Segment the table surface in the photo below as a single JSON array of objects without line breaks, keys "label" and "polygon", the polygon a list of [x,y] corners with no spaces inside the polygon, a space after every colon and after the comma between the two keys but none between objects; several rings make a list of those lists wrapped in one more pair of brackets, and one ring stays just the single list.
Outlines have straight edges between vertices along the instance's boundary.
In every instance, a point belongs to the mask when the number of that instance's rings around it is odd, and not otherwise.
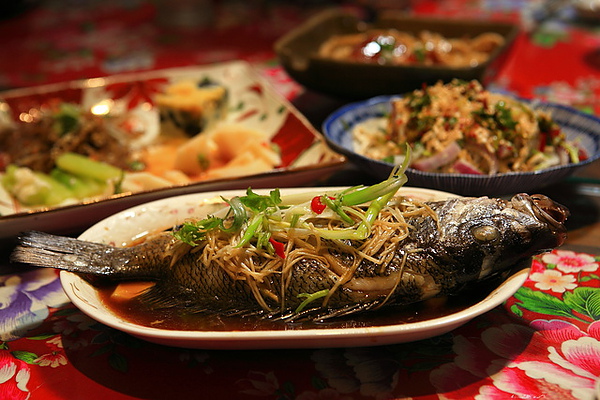
[{"label": "table surface", "polygon": [[[29,270],[0,276],[0,399],[160,399],[164,398],[283,399],[453,399],[476,398],[595,399],[595,383],[600,372],[600,165],[597,161],[565,181],[539,190],[570,209],[567,243],[559,249],[535,258],[525,285],[501,305],[446,334],[412,343],[352,348],[249,350],[192,350],[151,344],[93,321],[68,302],[54,270]],[[155,69],[236,59],[248,60],[318,128],[328,114],[345,101],[306,90],[292,81],[278,65],[271,48],[274,40],[323,6],[318,2],[263,2],[263,8],[254,8],[241,1],[225,1],[227,11],[211,2],[181,1],[173,2],[167,12],[161,2],[150,3],[142,1],[69,3],[70,9],[59,8],[60,2],[42,2],[0,22],[0,47],[12,57],[0,57],[0,86],[8,89],[136,70]],[[578,19],[569,6],[550,13],[534,8],[539,2],[517,1],[414,1],[401,2],[413,13],[448,17],[503,18],[519,21],[523,28],[510,55],[492,85],[526,97],[536,96],[600,115],[600,24]],[[349,185],[372,182],[368,174],[350,165],[320,184]],[[180,15],[192,5],[205,11],[188,20]],[[200,34],[217,40],[199,40]],[[382,8],[390,2],[376,1]],[[335,3],[353,8],[357,4]]]}]

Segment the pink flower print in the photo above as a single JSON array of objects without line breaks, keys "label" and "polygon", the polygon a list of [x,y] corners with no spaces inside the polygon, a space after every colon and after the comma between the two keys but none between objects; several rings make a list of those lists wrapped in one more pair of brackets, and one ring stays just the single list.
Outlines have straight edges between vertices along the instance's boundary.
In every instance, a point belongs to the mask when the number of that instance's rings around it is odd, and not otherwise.
[{"label": "pink flower print", "polygon": [[[481,388],[480,391],[481,396],[476,396],[475,400],[484,400],[493,399],[500,400],[513,398],[528,399],[542,399],[546,397],[548,393],[553,393],[556,399],[573,399],[570,395],[570,391],[564,389],[557,385],[548,382],[538,377],[532,377],[517,368],[505,368],[492,376],[494,387],[498,392],[494,391],[489,388]],[[495,396],[488,396],[491,391]]]},{"label": "pink flower print", "polygon": [[49,346],[48,347],[54,351],[59,351],[63,349],[63,345],[62,338],[58,335],[48,340],[46,340],[46,342]]},{"label": "pink flower print", "polygon": [[[489,350],[479,338],[467,338],[461,335],[457,335],[454,339],[453,349],[457,354],[453,362],[461,369],[468,372],[473,375],[483,378],[487,375],[486,370],[491,359],[498,358],[496,354]],[[453,383],[452,374],[446,376],[451,379],[446,384],[452,385]],[[442,377],[442,375],[438,375],[438,379]],[[455,380],[454,384],[458,382]]]},{"label": "pink flower print", "polygon": [[240,380],[237,384],[243,388],[239,391],[242,393],[255,396],[270,396],[276,393],[279,388],[279,383],[277,378],[273,372],[265,373],[254,371],[250,371],[248,374],[248,378]]},{"label": "pink flower print", "polygon": [[75,350],[82,349],[88,346],[88,342],[85,338],[81,337],[68,337],[68,340],[66,340],[61,344],[63,345],[65,349],[71,350]]},{"label": "pink flower print", "polygon": [[535,287],[541,290],[550,290],[557,293],[562,293],[568,290],[575,289],[577,286],[575,277],[571,275],[563,275],[560,271],[554,270],[547,270],[543,272],[537,272],[530,274],[529,279],[535,282]]},{"label": "pink flower print", "polygon": [[44,367],[45,366],[49,366],[53,368],[59,367],[59,366],[67,364],[67,359],[63,354],[56,352],[52,352],[43,355],[39,357],[34,361],[40,366]]},{"label": "pink flower print", "polygon": [[89,330],[93,326],[98,324],[98,322],[84,314],[80,312],[69,315],[66,319],[76,325],[77,330],[84,331]]},{"label": "pink flower print", "polygon": [[0,398],[8,400],[18,400],[30,398],[30,393],[27,387],[30,377],[30,373],[28,365],[20,360],[16,360],[7,350],[0,351]]},{"label": "pink flower print", "polygon": [[[349,393],[357,391],[365,397],[380,398],[388,398],[397,388],[402,391],[404,383],[408,380],[405,369],[399,368],[398,362],[390,352],[384,347],[368,348],[326,349],[321,349],[314,352],[311,357],[315,364],[315,368],[327,382],[328,386],[340,393]],[[398,392],[393,393],[398,396]]]},{"label": "pink flower print", "polygon": [[[515,359],[518,355],[522,354],[534,333],[533,329],[519,324],[504,324],[498,327],[491,327],[482,332],[481,337],[482,342],[485,344],[485,348],[489,349],[493,354],[504,359]],[[476,348],[472,350],[479,353],[479,349]]]},{"label": "pink flower print", "polygon": [[[549,359],[566,369],[580,376],[589,378],[590,380],[595,381],[596,377],[600,376],[600,341],[594,338],[588,337],[582,337],[575,340],[569,340],[562,343],[560,349],[560,353],[553,347],[550,348]],[[593,386],[594,382],[589,382]]]},{"label": "pink flower print", "polygon": [[594,388],[595,382],[600,373],[600,341],[590,337],[582,337],[575,340],[569,340],[561,344],[559,349],[550,345],[548,349],[548,361],[531,361],[518,363],[517,368],[523,371],[530,377],[545,383],[555,385],[570,393],[572,397],[579,399],[594,399]]},{"label": "pink flower print", "polygon": [[575,273],[583,271],[592,272],[598,269],[599,265],[591,255],[583,253],[576,253],[572,251],[564,250],[557,250],[554,252],[545,254],[541,257],[542,261],[548,264],[555,264],[557,269],[566,273]]},{"label": "pink flower print", "polygon": [[531,328],[535,329],[540,334],[548,341],[552,343],[561,343],[567,340],[573,339],[577,339],[586,335],[586,333],[582,331],[576,326],[569,322],[561,320],[535,320],[530,323]]},{"label": "pink flower print", "polygon": [[[474,374],[468,371],[463,369],[456,364],[452,363],[448,363],[432,371],[429,377],[431,382],[438,393],[443,393],[443,400],[457,400],[469,398],[473,398],[478,393],[477,388],[470,386],[473,381],[478,380],[485,386],[491,389],[488,393],[494,391],[499,393],[499,390],[490,385],[489,379],[481,377],[487,374],[485,370],[478,371]],[[498,399],[503,397],[490,397],[490,399]],[[506,392],[500,394],[506,396]]]},{"label": "pink flower print", "polygon": [[[573,340],[568,340],[572,345],[555,352],[554,360],[550,355],[555,343],[532,328],[516,324],[506,324],[484,330],[480,338],[455,335],[453,348],[456,354],[453,362],[442,365],[431,372],[429,378],[438,393],[443,393],[443,398],[448,400],[470,398],[478,400],[497,400],[511,398],[534,399],[542,398],[546,393],[554,393],[559,399],[591,399],[589,389],[592,382],[589,377],[595,373],[600,358],[594,346],[587,346],[587,350],[582,350],[584,343],[579,343],[583,339],[591,339],[586,336]],[[574,326],[570,333],[576,338],[580,332]],[[522,354],[527,354],[527,361],[523,360]],[[472,385],[474,381],[480,382],[480,386]],[[590,364],[587,360],[594,360]]]},{"label": "pink flower print", "polygon": [[98,324],[98,322],[90,318],[86,315],[80,312],[77,312],[71,315],[70,315],[64,319],[60,319],[53,323],[52,330],[56,333],[60,333],[64,336],[68,336],[71,335],[77,331],[84,331],[89,330],[91,326]]},{"label": "pink flower print", "polygon": [[588,335],[595,338],[600,341],[600,320],[592,322],[587,329]]}]

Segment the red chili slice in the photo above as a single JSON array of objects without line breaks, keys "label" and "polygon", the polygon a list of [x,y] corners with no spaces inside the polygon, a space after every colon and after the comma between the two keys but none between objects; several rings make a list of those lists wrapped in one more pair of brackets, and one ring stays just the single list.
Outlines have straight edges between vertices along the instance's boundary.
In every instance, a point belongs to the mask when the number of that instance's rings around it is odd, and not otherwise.
[{"label": "red chili slice", "polygon": [[272,238],[269,238],[269,242],[273,245],[275,252],[280,258],[285,259],[286,257],[285,251],[285,247],[283,243],[279,242]]},{"label": "red chili slice", "polygon": [[311,201],[311,210],[317,214],[321,214],[326,208],[326,205],[322,202],[321,197],[322,196],[315,196]]},{"label": "red chili slice", "polygon": [[538,147],[538,149],[541,153],[542,152],[544,151],[547,143],[548,137],[548,133],[544,132],[540,132],[540,139]]}]

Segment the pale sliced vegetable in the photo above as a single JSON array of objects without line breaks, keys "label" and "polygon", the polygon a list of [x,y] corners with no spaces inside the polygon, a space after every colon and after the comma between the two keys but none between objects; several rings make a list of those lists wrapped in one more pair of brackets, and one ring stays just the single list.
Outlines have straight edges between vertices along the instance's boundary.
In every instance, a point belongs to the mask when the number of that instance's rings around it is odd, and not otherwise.
[{"label": "pale sliced vegetable", "polygon": [[93,160],[88,157],[74,153],[64,153],[56,159],[56,164],[59,168],[75,175],[103,181],[113,181],[120,180],[124,173],[124,171],[107,163]]},{"label": "pale sliced vegetable", "polygon": [[39,172],[35,172],[28,168],[9,165],[2,179],[2,183],[8,192],[12,195],[21,203],[27,206],[40,205],[50,206],[59,204],[68,199],[73,197],[73,193],[65,186],[48,175]]},{"label": "pale sliced vegetable", "polygon": [[89,178],[74,175],[59,169],[54,169],[50,175],[52,178],[63,185],[68,188],[77,199],[83,199],[99,195],[104,193],[107,191],[108,185],[104,182]]},{"label": "pale sliced vegetable", "polygon": [[123,282],[118,285],[113,292],[110,297],[113,300],[119,302],[124,302],[130,300],[135,297],[140,295],[143,292],[148,289],[156,283],[152,282]]}]

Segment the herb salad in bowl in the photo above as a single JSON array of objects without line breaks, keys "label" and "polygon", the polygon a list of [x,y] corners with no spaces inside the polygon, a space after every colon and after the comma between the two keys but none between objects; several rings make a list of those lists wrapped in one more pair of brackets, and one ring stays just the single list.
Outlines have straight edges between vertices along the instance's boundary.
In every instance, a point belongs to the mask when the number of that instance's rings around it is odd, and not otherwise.
[{"label": "herb salad in bowl", "polygon": [[449,83],[438,83],[403,95],[378,97],[362,102],[346,105],[328,117],[324,123],[323,130],[330,145],[376,176],[385,176],[394,164],[403,159],[407,143],[413,151],[407,173],[412,185],[454,192],[464,195],[499,195],[531,190],[557,182],[570,175],[579,168],[592,162],[600,156],[600,119],[564,106],[522,99],[485,90],[477,81],[454,80]]}]

